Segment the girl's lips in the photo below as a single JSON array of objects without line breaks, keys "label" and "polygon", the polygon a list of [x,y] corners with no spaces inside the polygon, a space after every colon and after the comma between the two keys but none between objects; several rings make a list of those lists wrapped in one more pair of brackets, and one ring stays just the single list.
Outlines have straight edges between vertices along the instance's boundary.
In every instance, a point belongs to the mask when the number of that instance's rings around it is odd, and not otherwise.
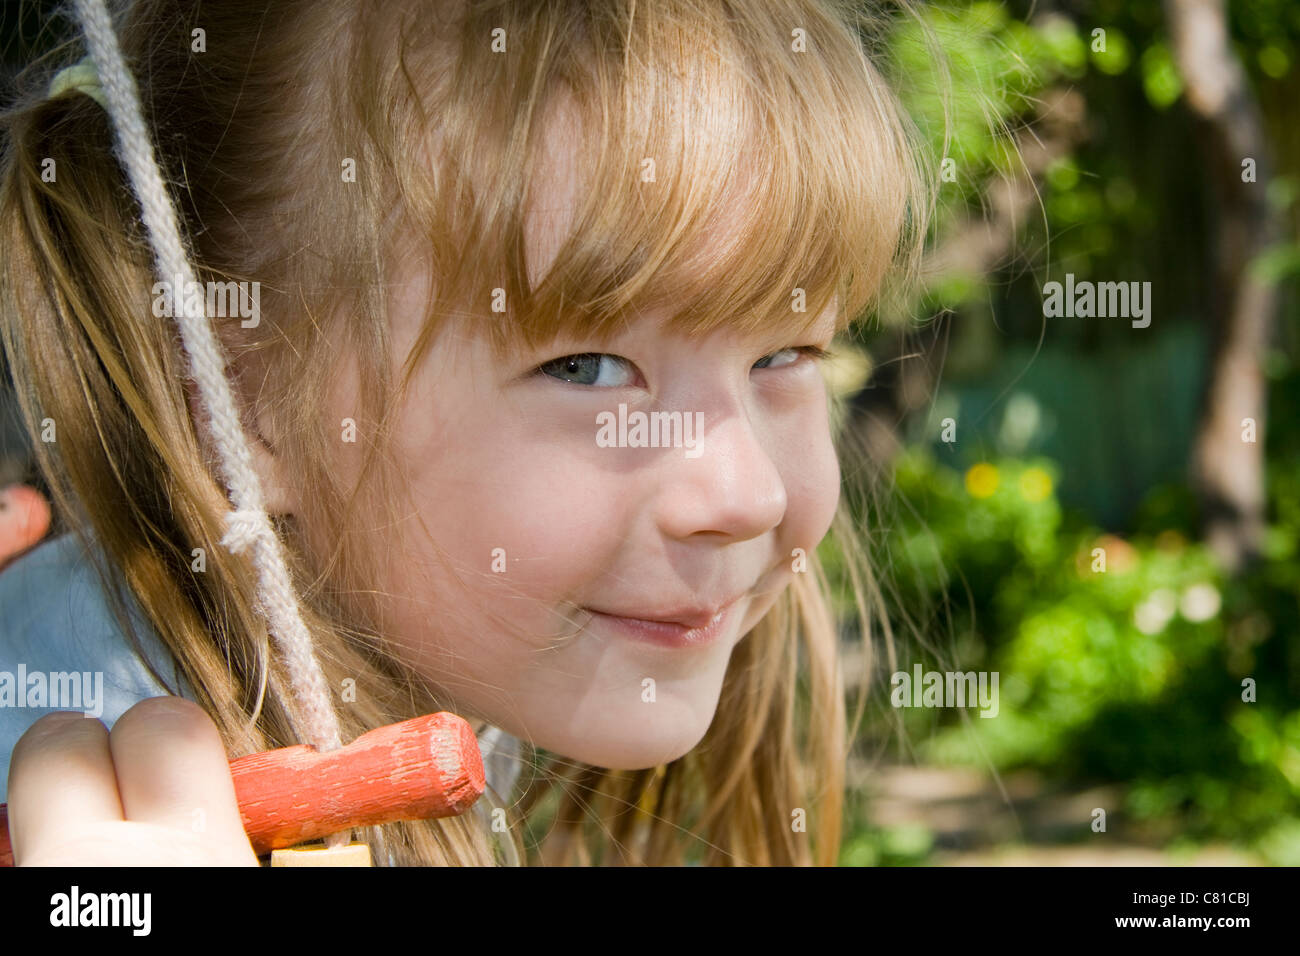
[{"label": "girl's lips", "polygon": [[625,636],[666,647],[677,648],[697,647],[710,644],[720,636],[730,625],[741,599],[737,599],[727,606],[706,626],[691,628],[678,624],[624,617],[602,613],[590,608],[585,608],[596,620],[600,620]]}]

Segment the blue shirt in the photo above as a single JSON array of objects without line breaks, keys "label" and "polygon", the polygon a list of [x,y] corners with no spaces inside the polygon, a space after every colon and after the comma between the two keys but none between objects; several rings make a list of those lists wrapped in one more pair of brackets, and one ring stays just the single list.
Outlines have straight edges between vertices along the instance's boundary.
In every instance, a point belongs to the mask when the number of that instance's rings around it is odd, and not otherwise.
[{"label": "blue shirt", "polygon": [[[41,715],[58,710],[80,710],[100,719],[109,727],[136,702],[152,697],[172,694],[154,678],[128,641],[112,613],[92,559],[75,533],[46,540],[0,572],[0,802],[5,802],[11,753],[18,739]],[[520,771],[517,739],[488,724],[477,735],[490,786],[506,799]],[[196,696],[127,587],[123,589],[128,611],[146,656],[183,697],[193,700]]]},{"label": "blue shirt", "polygon": [[[95,567],[77,535],[69,533],[44,541],[0,572],[0,803],[6,799],[10,755],[17,740],[41,715],[60,710],[79,710],[102,720],[109,727],[129,708],[142,699],[172,694],[150,674],[143,660],[135,654],[112,613]],[[184,697],[195,697],[128,589],[124,588],[128,611],[147,657]]]}]

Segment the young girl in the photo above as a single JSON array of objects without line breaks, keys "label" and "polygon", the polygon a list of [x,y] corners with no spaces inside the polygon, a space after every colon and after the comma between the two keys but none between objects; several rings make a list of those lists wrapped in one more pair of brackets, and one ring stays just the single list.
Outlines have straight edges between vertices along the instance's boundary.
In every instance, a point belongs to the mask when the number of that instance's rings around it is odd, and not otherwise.
[{"label": "young girl", "polygon": [[[914,264],[929,203],[908,125],[872,60],[858,0],[533,0],[529,2],[135,1],[115,25],[199,280],[239,285],[257,314],[208,312],[341,738],[442,709],[462,715],[478,730],[510,849],[541,863],[833,864],[837,859],[849,735],[831,595],[816,552],[828,530],[845,551],[864,641],[871,641],[872,582],[847,515],[820,358],[836,334],[870,310],[888,277]],[[271,642],[254,563],[223,543],[230,503],[213,467],[217,455],[157,273],[136,200],[114,154],[111,122],[93,84],[46,94],[53,68],[41,65],[7,117],[0,218],[3,235],[3,332],[26,421],[64,527],[0,575],[0,669],[104,671],[103,720],[1,709],[12,831],[18,863],[255,863],[235,805],[227,760],[303,740],[305,696]],[[379,864],[492,864],[501,851],[484,814],[383,826]],[[656,412],[675,434],[637,429]]]}]

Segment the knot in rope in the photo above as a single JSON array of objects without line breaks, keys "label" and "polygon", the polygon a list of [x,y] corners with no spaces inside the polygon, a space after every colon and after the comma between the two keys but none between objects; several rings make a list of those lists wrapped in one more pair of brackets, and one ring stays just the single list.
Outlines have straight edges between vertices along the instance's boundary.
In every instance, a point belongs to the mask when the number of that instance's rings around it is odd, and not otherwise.
[{"label": "knot in rope", "polygon": [[236,509],[226,513],[227,531],[221,542],[231,553],[240,554],[247,550],[259,539],[273,539],[275,534],[266,511],[259,509]]}]

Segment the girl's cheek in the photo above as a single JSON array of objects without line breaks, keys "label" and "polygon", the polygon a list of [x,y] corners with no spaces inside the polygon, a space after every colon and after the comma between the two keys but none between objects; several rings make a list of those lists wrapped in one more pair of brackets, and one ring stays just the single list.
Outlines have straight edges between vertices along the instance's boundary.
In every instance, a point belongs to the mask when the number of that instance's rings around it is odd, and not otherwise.
[{"label": "girl's cheek", "polygon": [[484,484],[484,498],[473,511],[481,517],[473,531],[476,549],[487,553],[496,548],[502,549],[507,583],[541,596],[575,586],[599,573],[618,544],[620,491],[617,474],[598,467],[581,457],[570,457],[552,452],[535,456],[522,456],[502,472],[495,481]]},{"label": "girl's cheek", "polygon": [[785,454],[788,504],[788,519],[791,526],[791,536],[804,543],[794,543],[790,547],[803,547],[806,551],[816,546],[830,529],[838,505],[841,489],[841,471],[825,413],[813,411]]}]

